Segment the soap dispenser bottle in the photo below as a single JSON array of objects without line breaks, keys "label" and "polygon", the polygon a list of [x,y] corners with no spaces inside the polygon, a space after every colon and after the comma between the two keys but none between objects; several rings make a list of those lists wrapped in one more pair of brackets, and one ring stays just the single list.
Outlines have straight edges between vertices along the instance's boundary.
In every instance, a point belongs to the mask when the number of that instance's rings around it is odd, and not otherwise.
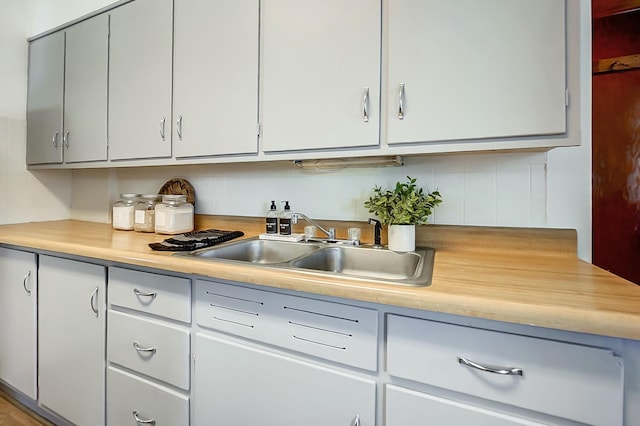
[{"label": "soap dispenser bottle", "polygon": [[279,233],[282,235],[291,235],[291,221],[292,215],[290,209],[289,202],[285,200],[284,210],[280,213],[279,228]]},{"label": "soap dispenser bottle", "polygon": [[279,231],[278,226],[278,218],[279,214],[276,204],[272,199],[270,208],[266,214],[266,234],[278,234]]}]

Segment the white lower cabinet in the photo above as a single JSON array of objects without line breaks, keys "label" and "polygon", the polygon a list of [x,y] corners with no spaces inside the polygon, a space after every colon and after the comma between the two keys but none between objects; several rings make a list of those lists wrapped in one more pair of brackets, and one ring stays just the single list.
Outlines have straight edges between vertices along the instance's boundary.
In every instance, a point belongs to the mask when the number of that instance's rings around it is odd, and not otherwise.
[{"label": "white lower cabinet", "polygon": [[437,426],[471,425],[476,426],[540,426],[544,424],[533,421],[456,401],[392,385],[386,385],[385,390],[385,409],[385,426],[420,426],[424,425]]},{"label": "white lower cabinet", "polygon": [[105,411],[105,278],[105,267],[88,263],[49,256],[39,255],[38,324],[39,402],[42,406],[78,426],[91,426],[104,425]]},{"label": "white lower cabinet", "polygon": [[375,426],[376,383],[374,379],[347,373],[341,370],[252,346],[198,333],[195,338],[194,417],[194,425],[201,426],[221,425],[308,426],[342,425],[347,426]]},{"label": "white lower cabinet", "polygon": [[107,370],[107,381],[108,385],[107,400],[107,426],[138,426],[146,424],[161,426],[189,426],[189,398],[184,394],[122,370],[110,366]]},{"label": "white lower cabinet", "polygon": [[36,254],[5,248],[0,248],[0,381],[7,384],[16,390],[35,400],[37,396],[36,377],[36,341],[37,273]]}]

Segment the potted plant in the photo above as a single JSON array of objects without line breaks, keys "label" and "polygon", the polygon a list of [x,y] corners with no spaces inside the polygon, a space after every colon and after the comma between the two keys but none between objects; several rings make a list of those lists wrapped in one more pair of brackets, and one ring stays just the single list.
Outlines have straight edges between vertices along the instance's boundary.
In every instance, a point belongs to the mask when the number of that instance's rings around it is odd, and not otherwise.
[{"label": "potted plant", "polygon": [[381,223],[388,226],[388,237],[389,249],[403,252],[415,250],[415,225],[426,224],[433,209],[442,202],[441,195],[438,191],[426,192],[415,184],[417,179],[407,176],[407,182],[397,182],[394,189],[384,189],[377,185],[373,188],[373,193],[364,204],[368,211],[378,217]]}]

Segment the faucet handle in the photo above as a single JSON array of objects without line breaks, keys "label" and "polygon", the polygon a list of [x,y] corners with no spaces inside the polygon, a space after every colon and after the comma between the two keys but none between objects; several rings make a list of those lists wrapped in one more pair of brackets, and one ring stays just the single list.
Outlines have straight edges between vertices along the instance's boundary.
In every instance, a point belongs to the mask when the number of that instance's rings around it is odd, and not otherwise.
[{"label": "faucet handle", "polygon": [[335,239],[336,237],[336,228],[332,227],[328,228],[328,238],[331,239]]}]

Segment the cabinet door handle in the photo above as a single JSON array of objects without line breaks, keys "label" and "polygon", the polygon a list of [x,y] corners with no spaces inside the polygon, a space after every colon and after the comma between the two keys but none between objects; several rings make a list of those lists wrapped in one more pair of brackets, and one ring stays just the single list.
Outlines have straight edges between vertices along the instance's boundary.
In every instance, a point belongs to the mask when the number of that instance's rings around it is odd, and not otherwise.
[{"label": "cabinet door handle", "polygon": [[166,116],[162,118],[160,122],[160,135],[162,139],[162,141],[165,141],[165,130]]},{"label": "cabinet door handle", "polygon": [[519,368],[509,367],[503,367],[491,366],[480,364],[470,360],[463,357],[458,357],[458,362],[463,365],[486,372],[502,375],[516,375],[523,376],[523,369]]},{"label": "cabinet door handle", "polygon": [[176,123],[177,129],[177,133],[179,140],[182,140],[182,119],[183,119],[182,115],[180,115]]},{"label": "cabinet door handle", "polygon": [[31,291],[27,288],[27,281],[31,274],[31,271],[28,271],[25,275],[23,279],[23,287],[25,291],[29,296],[31,295]]},{"label": "cabinet door handle", "polygon": [[96,287],[91,296],[90,301],[90,306],[96,317],[98,317],[99,311],[98,313],[97,301],[97,297],[99,289],[99,287]]},{"label": "cabinet door handle", "polygon": [[63,137],[63,145],[66,146],[67,150],[69,147],[69,135],[70,131],[67,130],[64,134]]},{"label": "cabinet door handle", "polygon": [[360,418],[358,414],[356,414],[353,424],[353,426],[361,426],[361,423]]},{"label": "cabinet door handle", "polygon": [[140,417],[139,416],[137,411],[135,409],[132,413],[136,422],[139,424],[154,425],[156,424],[156,421],[153,419],[143,419]]},{"label": "cabinet door handle", "polygon": [[368,123],[369,119],[369,88],[365,87],[362,100],[362,109],[363,121]]},{"label": "cabinet door handle", "polygon": [[139,289],[135,288],[134,287],[133,291],[136,296],[145,297],[150,297],[154,298],[158,295],[157,294],[156,292],[141,292]]},{"label": "cabinet door handle", "polygon": [[53,136],[52,139],[52,143],[55,148],[59,147],[58,146],[58,142],[57,142],[59,134],[59,133],[60,132],[56,131]]},{"label": "cabinet door handle", "polygon": [[405,85],[404,83],[400,83],[399,87],[398,100],[398,113],[397,117],[399,120],[403,120],[405,107],[404,105],[405,101]]},{"label": "cabinet door handle", "polygon": [[150,353],[155,354],[157,350],[155,347],[144,348],[140,347],[138,342],[133,342],[133,346],[137,352]]}]

